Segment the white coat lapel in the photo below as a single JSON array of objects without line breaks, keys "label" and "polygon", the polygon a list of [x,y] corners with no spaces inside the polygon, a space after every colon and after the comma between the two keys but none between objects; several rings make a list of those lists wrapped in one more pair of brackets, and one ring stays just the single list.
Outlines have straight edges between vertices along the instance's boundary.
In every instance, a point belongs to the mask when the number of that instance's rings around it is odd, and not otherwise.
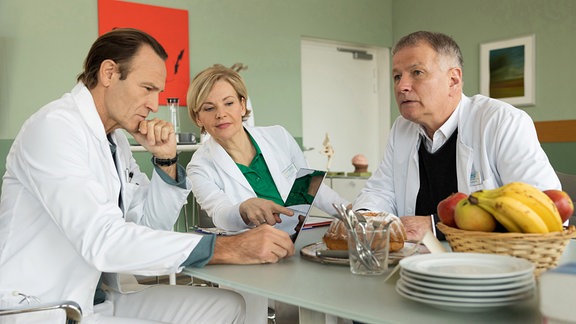
[{"label": "white coat lapel", "polygon": [[473,148],[466,143],[472,143],[470,138],[467,137],[469,133],[460,131],[460,128],[467,129],[472,125],[467,125],[465,121],[470,120],[469,116],[471,112],[470,107],[470,99],[463,94],[460,104],[458,126],[459,129],[457,143],[456,164],[458,179],[458,191],[468,193],[474,191],[474,187],[480,185],[475,182],[479,181],[480,172],[479,165],[474,165],[474,161]]},{"label": "white coat lapel", "polygon": [[258,144],[263,155],[271,175],[283,200],[286,200],[293,182],[291,182],[285,177],[281,166],[278,162],[279,158],[274,158],[280,154],[286,154],[278,151],[285,148],[278,147],[276,143],[270,143],[270,141],[261,134],[257,128],[246,128]]},{"label": "white coat lapel", "polygon": [[229,175],[232,180],[237,182],[248,190],[253,191],[252,188],[236,164],[222,146],[217,143],[211,136],[203,145],[207,147],[209,154],[216,165],[222,170]]},{"label": "white coat lapel", "polygon": [[[107,162],[107,166],[106,168],[110,174],[110,179],[118,179],[118,174],[111,153],[109,144],[102,121],[99,116],[92,96],[88,89],[82,83],[78,83],[72,90],[71,93],[77,105],[79,112],[83,119],[89,127],[94,137],[94,140],[98,142],[98,146],[100,150],[100,154],[104,157]],[[121,185],[120,181],[105,181],[110,186],[107,190],[111,193],[119,193]]]},{"label": "white coat lapel", "polygon": [[[420,135],[415,137],[411,138],[411,143],[407,143],[406,147],[410,148],[411,152],[409,155],[410,158],[406,167],[406,173],[398,173],[401,174],[406,174],[410,177],[413,177],[414,181],[408,181],[404,179],[395,179],[395,181],[400,181],[400,183],[405,182],[405,196],[404,207],[399,209],[403,209],[406,211],[411,208],[415,208],[416,204],[416,199],[420,187],[419,170],[419,157],[418,152],[420,140]],[[414,210],[412,213],[416,211]]]},{"label": "white coat lapel", "polygon": [[460,136],[458,136],[456,160],[457,175],[469,175],[466,177],[458,177],[457,181],[458,185],[458,191],[463,192],[470,192],[471,188],[471,181],[477,181],[470,178],[475,177],[473,169],[478,168],[473,166],[473,150],[460,140]]},{"label": "white coat lapel", "polygon": [[129,181],[130,175],[130,161],[132,157],[132,152],[125,149],[126,144],[126,138],[119,138],[123,135],[118,135],[118,132],[122,132],[121,130],[117,130],[112,133],[113,142],[117,144],[116,151],[116,163],[115,165],[117,173],[117,176],[120,180],[120,188],[121,192],[122,208],[125,215],[127,208],[126,206],[130,206],[134,195],[134,188],[130,189],[130,185]]}]

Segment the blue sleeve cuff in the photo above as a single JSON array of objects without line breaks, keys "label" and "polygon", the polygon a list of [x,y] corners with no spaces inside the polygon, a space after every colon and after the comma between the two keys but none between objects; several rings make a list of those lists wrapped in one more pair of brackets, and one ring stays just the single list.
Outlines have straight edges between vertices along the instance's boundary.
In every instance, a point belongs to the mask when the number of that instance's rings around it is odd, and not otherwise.
[{"label": "blue sleeve cuff", "polygon": [[155,165],[154,167],[157,173],[161,178],[163,180],[168,184],[172,185],[177,186],[183,189],[186,189],[186,171],[184,167],[179,164],[176,164],[177,170],[177,180],[174,179],[167,174],[159,167]]},{"label": "blue sleeve cuff", "polygon": [[205,266],[209,262],[213,255],[216,238],[216,234],[209,234],[204,236],[192,251],[186,260],[182,264],[182,266],[187,267],[197,267],[199,268]]}]

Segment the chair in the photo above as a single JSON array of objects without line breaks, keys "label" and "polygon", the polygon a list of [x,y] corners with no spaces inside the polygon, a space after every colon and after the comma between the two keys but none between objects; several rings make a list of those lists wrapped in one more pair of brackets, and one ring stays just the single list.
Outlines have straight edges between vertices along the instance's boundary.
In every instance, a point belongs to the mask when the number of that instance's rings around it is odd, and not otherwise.
[{"label": "chair", "polygon": [[23,305],[10,308],[0,308],[0,322],[3,322],[2,318],[11,315],[20,315],[32,313],[37,313],[55,311],[61,310],[65,312],[65,324],[73,324],[80,323],[82,318],[82,311],[80,307],[76,302],[72,301],[56,301],[58,302],[36,304],[34,305]]}]

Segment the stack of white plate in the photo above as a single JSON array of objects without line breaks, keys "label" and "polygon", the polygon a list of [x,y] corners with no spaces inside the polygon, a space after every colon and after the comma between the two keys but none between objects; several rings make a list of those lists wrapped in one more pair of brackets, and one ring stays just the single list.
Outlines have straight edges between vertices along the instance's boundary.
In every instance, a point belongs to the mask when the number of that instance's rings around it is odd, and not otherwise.
[{"label": "stack of white plate", "polygon": [[396,285],[396,291],[405,298],[424,303],[441,308],[460,311],[478,311],[508,305],[531,298],[534,294],[535,280],[533,273],[535,267],[530,261],[509,256],[477,253],[443,253],[411,256],[400,261],[401,270],[400,277]]}]

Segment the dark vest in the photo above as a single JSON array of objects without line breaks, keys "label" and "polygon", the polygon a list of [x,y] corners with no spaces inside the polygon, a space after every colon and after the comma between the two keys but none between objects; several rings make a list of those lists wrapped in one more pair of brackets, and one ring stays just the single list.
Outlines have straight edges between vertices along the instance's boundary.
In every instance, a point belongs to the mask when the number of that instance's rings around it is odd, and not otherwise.
[{"label": "dark vest", "polygon": [[456,129],[445,144],[434,153],[428,152],[422,138],[418,152],[419,160],[419,170],[420,186],[417,198],[415,215],[429,215],[437,213],[437,206],[439,202],[449,196],[449,195],[458,191],[456,167],[456,147],[458,130]]}]

